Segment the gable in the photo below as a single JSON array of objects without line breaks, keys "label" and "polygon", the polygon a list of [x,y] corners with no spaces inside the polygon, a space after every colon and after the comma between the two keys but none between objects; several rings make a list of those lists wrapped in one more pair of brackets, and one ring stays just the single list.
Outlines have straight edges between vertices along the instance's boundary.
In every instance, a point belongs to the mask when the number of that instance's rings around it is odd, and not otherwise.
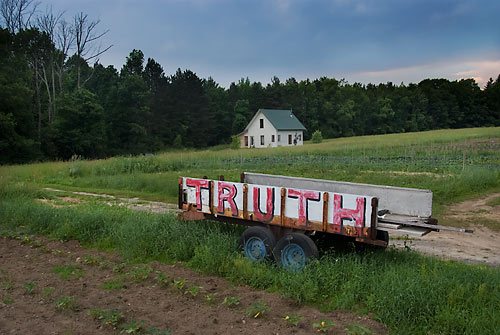
[{"label": "gable", "polygon": [[259,119],[263,116],[277,131],[294,130],[307,130],[304,126],[296,117],[291,110],[259,109],[242,132],[237,135],[241,135],[247,132],[254,122],[255,123],[259,124],[260,120]]}]

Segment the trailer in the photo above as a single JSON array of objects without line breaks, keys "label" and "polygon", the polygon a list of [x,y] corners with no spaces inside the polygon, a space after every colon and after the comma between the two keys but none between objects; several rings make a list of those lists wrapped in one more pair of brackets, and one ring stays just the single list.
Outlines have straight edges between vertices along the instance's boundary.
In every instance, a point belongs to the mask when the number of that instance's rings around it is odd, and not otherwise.
[{"label": "trailer", "polygon": [[266,259],[275,259],[277,263],[290,270],[301,270],[309,260],[318,257],[318,249],[312,237],[321,236],[333,239],[340,237],[359,243],[383,247],[387,247],[389,240],[389,232],[397,231],[405,234],[422,236],[432,231],[451,230],[470,233],[472,230],[438,225],[436,219],[432,218],[432,192],[428,190],[334,181],[245,172],[241,174],[240,182],[225,181],[222,175],[219,180],[183,177],[179,178],[179,188],[178,205],[182,211],[178,216],[183,220],[214,220],[250,226],[243,232],[240,243],[247,258],[255,262],[260,262]]}]

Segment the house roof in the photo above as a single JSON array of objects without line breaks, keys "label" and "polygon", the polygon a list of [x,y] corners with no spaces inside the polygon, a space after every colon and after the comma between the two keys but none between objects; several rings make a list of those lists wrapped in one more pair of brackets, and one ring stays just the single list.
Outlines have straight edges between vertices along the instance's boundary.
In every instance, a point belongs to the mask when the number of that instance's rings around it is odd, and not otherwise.
[{"label": "house roof", "polygon": [[265,115],[265,116],[272,124],[277,130],[307,130],[304,126],[296,117],[291,110],[286,110],[264,109],[259,109],[259,111]]},{"label": "house roof", "polygon": [[249,127],[254,121],[259,113],[260,112],[265,115],[265,116],[277,130],[306,130],[302,123],[295,117],[291,110],[285,110],[263,109],[259,109],[255,114],[242,132],[236,135],[238,136],[242,135],[247,132]]}]

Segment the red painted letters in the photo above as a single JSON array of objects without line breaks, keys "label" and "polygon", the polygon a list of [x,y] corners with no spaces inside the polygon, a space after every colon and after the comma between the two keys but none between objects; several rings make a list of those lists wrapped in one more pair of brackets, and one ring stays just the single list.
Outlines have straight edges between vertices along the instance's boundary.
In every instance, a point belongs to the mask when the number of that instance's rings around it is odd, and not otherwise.
[{"label": "red painted letters", "polygon": [[202,204],[201,189],[209,189],[209,180],[201,179],[193,179],[187,178],[186,181],[186,185],[190,187],[195,187],[196,201],[196,206],[198,211],[202,211]]},{"label": "red painted letters", "polygon": [[260,209],[260,187],[253,187],[253,201],[254,215],[256,219],[263,222],[267,222],[271,221],[274,215],[274,188],[266,188],[267,192],[266,207],[266,215]]},{"label": "red painted letters", "polygon": [[[224,214],[224,201],[228,201],[233,216],[238,216],[238,209],[234,199],[235,199],[237,191],[235,185],[231,183],[225,182],[218,182],[218,214]],[[227,193],[223,192],[227,189]]]},{"label": "red painted letters", "polygon": [[[320,192],[314,191],[297,190],[293,189],[288,189],[288,197],[293,198],[299,198],[298,205],[298,226],[307,226],[308,219],[307,206],[307,201],[310,200],[320,201]],[[281,214],[284,215],[284,213]]]},{"label": "red painted letters", "polygon": [[334,194],[333,209],[333,227],[334,232],[341,233],[342,227],[342,219],[347,219],[355,221],[355,227],[359,230],[364,227],[365,211],[365,203],[366,199],[362,197],[356,197],[356,209],[352,209],[342,208],[342,196],[339,194]]}]

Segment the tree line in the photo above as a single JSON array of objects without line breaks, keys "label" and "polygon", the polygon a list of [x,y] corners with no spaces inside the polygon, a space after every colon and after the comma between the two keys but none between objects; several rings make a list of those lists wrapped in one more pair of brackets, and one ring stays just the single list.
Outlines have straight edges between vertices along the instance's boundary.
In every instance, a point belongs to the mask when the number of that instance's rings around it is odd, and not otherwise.
[{"label": "tree line", "polygon": [[320,130],[326,138],[441,129],[500,125],[500,74],[495,81],[491,78],[482,90],[473,79],[454,81],[443,79],[426,79],[417,84],[397,85],[390,83],[376,85],[355,83],[325,77],[298,81],[291,77],[282,83],[276,76],[266,85],[243,78],[226,88],[221,87],[211,78],[201,79],[192,71],[178,69],[173,75],[167,76],[162,66],[152,58],[146,58],[141,50],[132,50],[120,71],[111,66],[99,64],[98,57],[112,46],[100,48],[98,42],[107,31],[99,31],[99,21],[92,21],[86,14],[80,13],[67,22],[63,13],[53,14],[51,10],[35,18],[36,4],[31,0],[1,0],[0,13],[3,20],[0,30],[0,163],[18,163],[48,159],[67,159],[75,155],[90,158],[155,152],[171,148],[190,147],[199,148],[231,142],[231,136],[242,131],[255,112],[260,108],[292,109],[307,129],[304,136],[307,140],[315,130]]}]

